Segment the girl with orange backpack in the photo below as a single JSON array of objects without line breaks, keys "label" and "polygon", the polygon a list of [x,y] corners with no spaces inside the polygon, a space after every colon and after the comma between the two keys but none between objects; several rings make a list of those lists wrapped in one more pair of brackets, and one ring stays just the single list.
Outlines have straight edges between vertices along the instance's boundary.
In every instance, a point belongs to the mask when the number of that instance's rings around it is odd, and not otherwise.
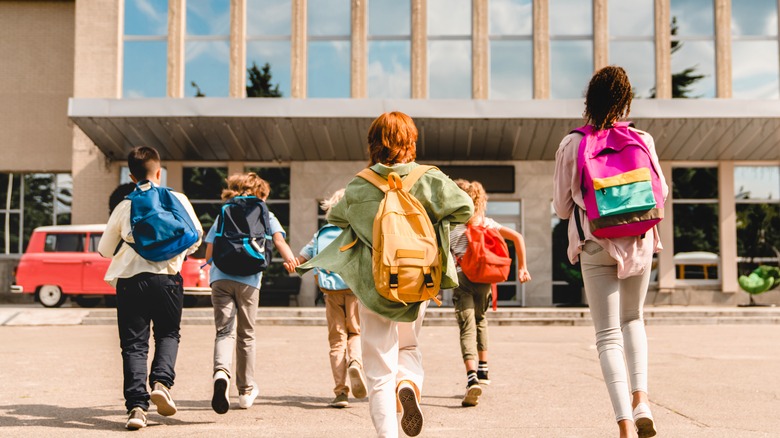
[{"label": "girl with orange backpack", "polygon": [[475,212],[468,223],[455,226],[450,234],[450,248],[458,263],[458,276],[459,286],[453,291],[453,301],[460,332],[460,346],[467,374],[467,391],[462,403],[463,407],[476,406],[482,393],[481,384],[486,385],[490,383],[488,375],[488,324],[486,316],[491,290],[494,309],[496,305],[495,283],[507,280],[512,261],[503,238],[511,240],[515,247],[518,259],[517,281],[524,283],[532,279],[527,269],[525,244],[521,234],[485,216],[488,197],[481,183],[459,179],[454,181],[460,188],[470,196],[474,204]]}]

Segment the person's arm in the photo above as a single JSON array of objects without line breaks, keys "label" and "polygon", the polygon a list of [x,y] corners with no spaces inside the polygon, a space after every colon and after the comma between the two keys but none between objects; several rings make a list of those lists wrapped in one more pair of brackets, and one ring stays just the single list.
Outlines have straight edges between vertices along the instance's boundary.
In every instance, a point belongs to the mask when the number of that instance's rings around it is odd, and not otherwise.
[{"label": "person's arm", "polygon": [[644,133],[643,138],[647,146],[651,153],[651,159],[659,175],[662,185],[662,191],[664,200],[665,202],[667,198],[669,193],[669,188],[662,170],[657,154],[653,138],[650,134]]},{"label": "person's arm", "polygon": [[513,241],[518,260],[518,274],[517,278],[520,283],[524,283],[531,280],[531,276],[527,269],[527,264],[526,249],[523,236],[519,233],[507,227],[501,226],[499,232],[503,238]]},{"label": "person's arm", "polygon": [[284,261],[284,266],[287,271],[292,272],[299,264],[293,252],[287,243],[282,232],[276,232],[273,236],[273,241],[276,248],[281,255]]},{"label": "person's arm", "polygon": [[422,196],[417,198],[421,202],[432,217],[432,223],[437,224],[443,222],[449,223],[451,225],[466,223],[472,217],[474,210],[473,202],[467,193],[461,189],[448,177],[439,170],[430,170],[423,178],[429,175],[430,193],[430,200]]},{"label": "person's arm", "polygon": [[571,153],[570,148],[577,148],[576,139],[573,135],[567,135],[562,141],[556,153],[556,159],[554,176],[553,206],[556,213],[560,218],[565,220],[570,218],[575,207],[575,204],[572,197],[572,187],[573,181],[576,177],[576,154]]},{"label": "person's arm", "polygon": [[122,240],[121,227],[122,217],[127,214],[127,205],[123,205],[120,203],[114,210],[109,218],[106,228],[99,241],[98,247],[98,251],[102,257],[108,258],[112,258],[117,247]]}]

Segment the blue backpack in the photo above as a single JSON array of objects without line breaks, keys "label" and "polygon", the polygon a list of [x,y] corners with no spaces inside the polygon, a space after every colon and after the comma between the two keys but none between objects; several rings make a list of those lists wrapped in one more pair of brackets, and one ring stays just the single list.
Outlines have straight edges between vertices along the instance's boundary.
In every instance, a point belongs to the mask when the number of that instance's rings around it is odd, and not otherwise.
[{"label": "blue backpack", "polygon": [[223,272],[231,275],[244,276],[254,275],[267,269],[271,261],[273,248],[272,237],[269,233],[270,218],[268,208],[264,201],[254,196],[237,196],[226,202],[222,207],[213,245],[212,262]]},{"label": "blue backpack", "polygon": [[184,252],[199,240],[199,234],[189,214],[182,204],[168,188],[156,186],[150,183],[151,187],[147,191],[140,188],[146,181],[142,181],[137,184],[136,189],[125,198],[131,200],[131,227],[134,243],[127,242],[140,256],[149,261],[157,262],[169,260]]},{"label": "blue backpack", "polygon": [[[315,268],[319,286],[322,291],[329,291],[346,290],[350,288],[339,275],[331,271]],[[327,224],[318,231],[315,238],[315,255],[320,252],[333,242],[342,232],[341,228],[331,224]]]}]

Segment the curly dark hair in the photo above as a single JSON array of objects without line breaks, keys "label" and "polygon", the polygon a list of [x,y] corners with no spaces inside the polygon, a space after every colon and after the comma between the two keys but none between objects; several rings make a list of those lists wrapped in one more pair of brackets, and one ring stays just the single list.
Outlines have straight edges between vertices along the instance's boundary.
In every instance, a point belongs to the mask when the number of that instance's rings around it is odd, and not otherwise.
[{"label": "curly dark hair", "polygon": [[605,67],[597,71],[592,77],[587,88],[584,115],[588,123],[592,125],[598,130],[606,129],[615,121],[622,117],[627,117],[629,113],[633,96],[632,88],[625,70],[621,67],[612,65]]}]

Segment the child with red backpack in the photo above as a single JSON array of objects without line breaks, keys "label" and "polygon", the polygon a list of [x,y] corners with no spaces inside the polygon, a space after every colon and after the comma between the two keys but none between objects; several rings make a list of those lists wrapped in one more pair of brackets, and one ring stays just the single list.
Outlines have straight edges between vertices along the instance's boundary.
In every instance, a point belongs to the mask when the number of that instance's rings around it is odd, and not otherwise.
[{"label": "child with red backpack", "polygon": [[458,274],[459,286],[453,291],[453,301],[460,332],[460,346],[467,374],[467,387],[462,407],[477,406],[482,390],[480,384],[486,385],[490,383],[488,375],[488,324],[486,314],[492,289],[492,298],[494,311],[496,307],[496,283],[506,281],[512,263],[504,238],[511,240],[515,247],[518,260],[517,280],[522,283],[532,280],[527,268],[525,243],[521,234],[485,216],[488,197],[481,183],[460,179],[453,181],[470,196],[474,204],[474,214],[468,223],[455,226],[450,234],[450,248],[458,263]]},{"label": "child with red backpack", "polygon": [[278,220],[268,209],[265,202],[270,193],[270,184],[252,172],[236,174],[227,177],[227,188],[222,191],[222,199],[226,201],[204,240],[207,244],[206,257],[211,262],[210,277],[216,334],[214,352],[212,409],[219,414],[225,414],[230,408],[229,396],[232,362],[235,349],[236,363],[235,378],[239,396],[239,408],[246,409],[252,406],[259,392],[258,385],[254,378],[255,358],[255,324],[263,272],[271,262],[271,251],[275,245],[287,264],[297,265],[294,255],[285,240],[285,232]]},{"label": "child with red backpack", "polygon": [[[367,394],[362,362],[360,328],[357,299],[348,286],[338,274],[331,271],[316,269],[318,287],[324,294],[326,306],[326,316],[330,349],[330,363],[335,384],[334,391],[336,397],[328,404],[335,408],[343,408],[348,406],[348,394],[350,390],[355,398],[365,398]],[[311,241],[300,251],[300,255],[296,257],[298,263],[306,262],[330,245],[342,231],[339,227],[327,223],[317,231]],[[345,190],[341,188],[329,198],[321,203],[321,207],[326,213],[343,198]],[[346,384],[347,374],[350,380],[350,388]],[[293,266],[286,266],[290,272],[294,272]]]},{"label": "child with red backpack", "polygon": [[553,205],[558,217],[569,220],[569,238],[568,255],[572,264],[580,261],[585,290],[596,333],[596,345],[602,370],[616,417],[621,438],[648,438],[656,435],[653,418],[648,403],[647,369],[648,365],[647,340],[643,318],[643,307],[649,283],[653,253],[662,250],[657,224],[663,217],[663,207],[668,191],[650,134],[633,128],[630,124],[617,121],[629,115],[632,96],[632,88],[624,69],[609,65],[596,72],[591,79],[586,93],[585,108],[586,125],[576,129],[563,139],[556,153]]}]

